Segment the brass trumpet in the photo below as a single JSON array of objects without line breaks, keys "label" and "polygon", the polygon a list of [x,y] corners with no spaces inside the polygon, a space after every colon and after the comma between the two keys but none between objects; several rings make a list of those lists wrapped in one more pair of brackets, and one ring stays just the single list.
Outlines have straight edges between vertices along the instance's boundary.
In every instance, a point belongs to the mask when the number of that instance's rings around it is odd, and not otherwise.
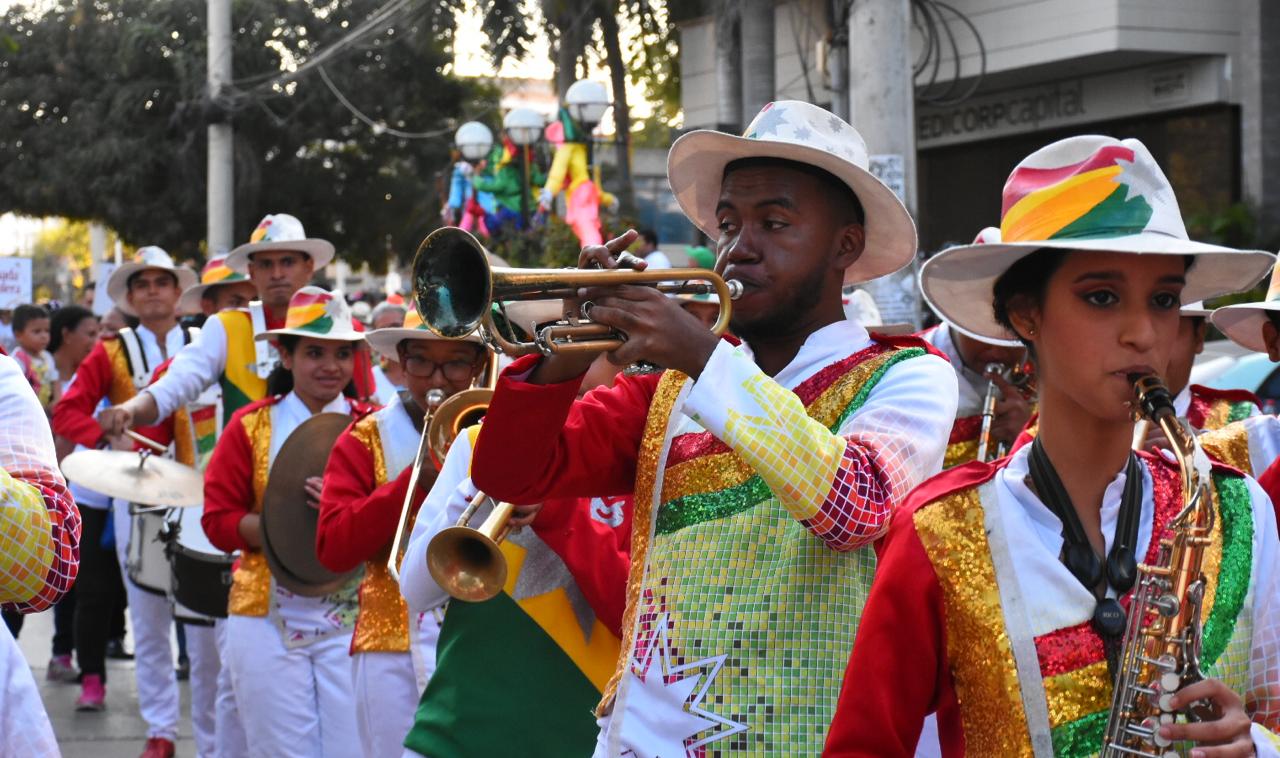
[{"label": "brass trumpet", "polygon": [[602,352],[614,350],[624,342],[626,336],[604,325],[576,318],[547,325],[519,325],[535,336],[528,342],[507,338],[493,320],[493,303],[520,301],[575,298],[581,287],[624,285],[648,285],[665,294],[718,294],[720,314],[711,331],[720,336],[728,328],[733,300],[742,294],[742,285],[735,280],[725,281],[718,273],[702,268],[678,268],[649,271],[623,270],[533,269],[490,267],[484,247],[468,232],[454,227],[444,227],[430,234],[418,249],[412,269],[416,307],[427,327],[443,337],[460,338],[480,328],[482,338],[494,349],[512,356],[541,352],[548,355],[563,352]]}]

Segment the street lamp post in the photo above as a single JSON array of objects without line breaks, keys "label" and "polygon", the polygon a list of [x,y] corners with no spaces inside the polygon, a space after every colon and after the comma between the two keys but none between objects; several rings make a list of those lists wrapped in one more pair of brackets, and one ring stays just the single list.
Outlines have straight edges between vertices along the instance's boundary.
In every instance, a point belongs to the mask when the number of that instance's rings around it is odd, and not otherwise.
[{"label": "street lamp post", "polygon": [[[565,96],[565,104],[570,116],[586,130],[587,162],[589,170],[594,170],[594,157],[593,153],[594,141],[593,135],[594,129],[601,121],[610,104],[605,84],[590,80],[580,80],[573,83],[567,90]],[[598,177],[593,175],[593,179],[598,183]]]},{"label": "street lamp post", "polygon": [[521,196],[520,201],[522,229],[528,227],[529,219],[530,169],[530,146],[537,142],[544,125],[543,116],[529,108],[517,108],[510,111],[504,119],[503,125],[513,143],[521,148],[522,176]]},{"label": "street lamp post", "polygon": [[[493,144],[493,135],[489,128],[483,123],[472,121],[462,124],[455,133],[455,145],[465,160],[474,165],[485,158],[489,153]],[[458,217],[452,222],[460,224],[465,220],[469,202],[472,198],[464,196]],[[474,185],[471,185],[471,195],[475,195]]]}]

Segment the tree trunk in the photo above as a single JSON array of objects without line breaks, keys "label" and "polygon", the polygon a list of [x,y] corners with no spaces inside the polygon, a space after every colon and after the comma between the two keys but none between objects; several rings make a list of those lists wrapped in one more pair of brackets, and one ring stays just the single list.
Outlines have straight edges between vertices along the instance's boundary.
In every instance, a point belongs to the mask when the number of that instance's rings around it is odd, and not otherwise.
[{"label": "tree trunk", "polygon": [[715,46],[715,64],[717,111],[717,125],[719,129],[732,133],[741,132],[742,98],[741,55],[739,41],[739,18],[736,4],[731,0],[723,0],[716,9]]},{"label": "tree trunk", "polygon": [[630,139],[631,122],[626,91],[626,68],[622,53],[617,15],[620,11],[617,0],[604,0],[600,17],[602,34],[612,85],[615,128],[615,144],[618,186],[616,190],[621,212],[626,215],[634,212],[634,191],[631,168]]},{"label": "tree trunk", "polygon": [[775,99],[774,8],[772,0],[744,0],[741,4],[741,33],[742,85],[741,121],[744,126],[752,120],[764,105]]},{"label": "tree trunk", "polygon": [[541,4],[542,13],[552,39],[553,57],[555,64],[555,81],[558,98],[562,99],[570,85],[577,79],[578,63],[584,54],[593,24],[593,19],[588,15],[584,16],[579,6],[559,0],[543,0]]}]

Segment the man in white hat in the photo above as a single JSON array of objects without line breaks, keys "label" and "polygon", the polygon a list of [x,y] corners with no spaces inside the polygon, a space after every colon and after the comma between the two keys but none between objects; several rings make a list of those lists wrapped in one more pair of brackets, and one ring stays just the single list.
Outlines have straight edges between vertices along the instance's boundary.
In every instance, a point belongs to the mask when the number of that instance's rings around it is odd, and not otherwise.
[{"label": "man in white hat", "polygon": [[[939,470],[956,407],[955,373],[916,338],[874,338],[842,310],[842,288],[896,271],[916,257],[915,226],[897,196],[869,172],[866,146],[852,126],[814,104],[788,101],[767,104],[741,137],[701,130],[677,139],[669,154],[667,175],[685,215],[717,242],[719,272],[742,285],[730,329],[742,342],[718,339],[676,301],[647,286],[593,287],[580,294],[591,319],[626,333],[628,339],[609,356],[618,365],[643,360],[668,368],[660,375],[627,377],[574,403],[578,382],[594,356],[523,357],[503,372],[476,447],[471,477],[481,490],[512,503],[635,492],[634,532],[621,658],[602,702],[598,755],[680,755],[699,750],[816,755],[834,710],[841,658],[852,643],[876,561],[870,545],[887,531],[890,515],[910,489]],[[634,230],[605,245],[584,249],[579,266],[617,267],[616,255],[635,240]]]},{"label": "man in white hat", "polygon": [[[79,367],[75,377],[53,413],[53,432],[89,449],[109,442],[111,437],[93,416],[103,398],[115,406],[127,402],[149,383],[156,368],[193,341],[198,331],[183,329],[178,323],[176,305],[182,291],[196,283],[195,272],[176,265],[164,249],[146,246],[138,251],[138,259],[115,269],[106,288],[119,310],[140,320],[137,329],[123,328],[115,338],[100,340]],[[179,717],[179,696],[170,643],[171,611],[167,597],[140,588],[123,570],[135,643],[136,671],[140,712],[148,725],[146,758],[173,755]],[[111,615],[114,598],[109,579],[111,572],[96,563],[97,551],[85,551],[86,564],[77,591],[77,650],[82,673],[82,693],[76,707],[87,710],[101,710],[105,705],[105,668],[102,662],[107,640],[102,619]],[[112,507],[119,565],[125,564],[131,519],[127,503],[117,501]],[[86,539],[97,545],[106,526],[107,512],[88,508],[83,511]],[[199,657],[213,646],[201,637],[212,629],[188,628],[193,669],[206,669]],[[193,451],[178,446],[175,457],[189,465],[194,464]]]},{"label": "man in white hat", "polygon": [[247,308],[257,296],[257,288],[244,273],[233,270],[227,265],[227,256],[215,256],[209,260],[201,271],[200,282],[183,291],[178,304],[179,313],[185,314],[201,314],[211,316],[222,311]]},{"label": "man in white hat", "polygon": [[[223,415],[219,423],[224,425],[234,411],[266,395],[266,379],[279,361],[274,349],[267,341],[254,338],[269,329],[280,328],[285,320],[291,297],[334,258],[334,246],[326,240],[307,237],[300,221],[289,214],[269,214],[262,220],[247,243],[234,249],[226,258],[227,268],[247,275],[256,287],[259,299],[251,303],[248,309],[221,313],[206,322],[200,342],[176,358],[165,376],[129,402],[105,412],[99,417],[104,429],[118,433],[129,427],[150,425],[195,399],[215,382],[223,386]],[[360,397],[373,396],[373,383],[367,354],[363,349],[357,357],[355,386]],[[353,319],[354,328],[362,329]]]}]

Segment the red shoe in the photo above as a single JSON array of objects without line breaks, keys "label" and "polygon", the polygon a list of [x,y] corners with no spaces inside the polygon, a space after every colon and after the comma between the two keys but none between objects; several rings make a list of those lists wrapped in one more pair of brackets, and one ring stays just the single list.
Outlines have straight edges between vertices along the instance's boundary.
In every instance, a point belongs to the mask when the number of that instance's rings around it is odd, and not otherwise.
[{"label": "red shoe", "polygon": [[175,754],[175,744],[170,740],[156,737],[152,737],[147,740],[144,751],[139,758],[173,758]]},{"label": "red shoe", "polygon": [[83,676],[81,693],[76,702],[76,711],[101,711],[105,709],[105,688],[100,675],[91,675],[87,674]]}]

